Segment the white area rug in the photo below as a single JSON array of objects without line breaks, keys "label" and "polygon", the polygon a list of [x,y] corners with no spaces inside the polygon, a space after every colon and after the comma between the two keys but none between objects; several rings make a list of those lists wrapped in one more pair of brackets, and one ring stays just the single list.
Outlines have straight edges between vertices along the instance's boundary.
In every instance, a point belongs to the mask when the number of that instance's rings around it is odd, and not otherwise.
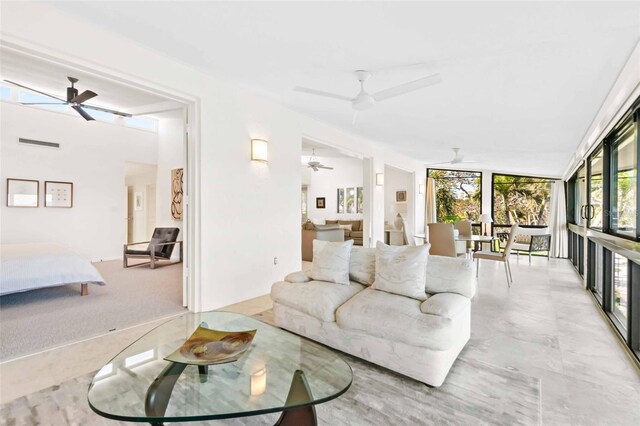
[{"label": "white area rug", "polygon": [[89,296],[80,296],[80,285],[71,285],[0,296],[0,360],[4,361],[28,354],[146,322],[185,311],[182,305],[182,264],[169,265],[152,270],[147,266],[124,269],[121,261],[107,261],[94,264],[107,282],[106,286],[89,285]]}]

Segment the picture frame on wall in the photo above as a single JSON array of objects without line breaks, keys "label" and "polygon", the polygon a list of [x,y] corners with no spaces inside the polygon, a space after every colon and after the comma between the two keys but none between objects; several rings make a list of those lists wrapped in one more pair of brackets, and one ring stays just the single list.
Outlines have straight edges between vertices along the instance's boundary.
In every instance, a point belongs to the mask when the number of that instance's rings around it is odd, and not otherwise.
[{"label": "picture frame on wall", "polygon": [[6,202],[8,207],[39,207],[39,181],[35,180],[7,178],[7,198]]},{"label": "picture frame on wall", "polygon": [[45,199],[44,206],[46,207],[73,208],[73,183],[69,182],[51,181],[45,181],[44,189],[45,193]]},{"label": "picture frame on wall", "polygon": [[407,192],[405,191],[397,191],[396,194],[396,202],[406,202],[407,200]]},{"label": "picture frame on wall", "polygon": [[363,195],[363,187],[357,187],[356,206],[356,213],[360,213],[359,214],[364,212],[363,199],[364,199]]},{"label": "picture frame on wall", "polygon": [[355,188],[351,187],[346,189],[346,212],[350,214],[356,213],[356,192]]},{"label": "picture frame on wall", "polygon": [[317,197],[316,200],[316,208],[319,209],[325,209],[326,207],[326,198],[324,197]]},{"label": "picture frame on wall", "polygon": [[142,211],[144,208],[144,200],[143,193],[141,192],[135,192],[134,195],[134,210],[137,211]]},{"label": "picture frame on wall", "polygon": [[343,213],[345,213],[345,189],[343,188],[338,188],[337,191],[337,212],[338,214]]}]

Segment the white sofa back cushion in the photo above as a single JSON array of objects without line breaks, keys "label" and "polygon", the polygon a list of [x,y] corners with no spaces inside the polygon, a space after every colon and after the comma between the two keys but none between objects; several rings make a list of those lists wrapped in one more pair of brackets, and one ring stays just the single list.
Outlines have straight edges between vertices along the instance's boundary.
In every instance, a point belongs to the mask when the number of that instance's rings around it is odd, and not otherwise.
[{"label": "white sofa back cushion", "polygon": [[375,279],[375,271],[376,249],[372,248],[368,248],[357,246],[353,246],[350,257],[349,274],[351,280],[367,286],[372,285]]},{"label": "white sofa back cushion", "polygon": [[473,261],[469,259],[430,255],[426,271],[425,289],[427,293],[435,294],[438,293],[456,293],[471,299],[476,293],[477,282],[474,271],[473,265]]},{"label": "white sofa back cushion", "polygon": [[350,254],[353,244],[353,240],[341,242],[332,242],[317,240],[313,240],[313,260],[312,267],[308,274],[313,280],[329,282],[333,282],[339,284],[349,285],[349,272]]},{"label": "white sofa back cushion", "polygon": [[421,246],[389,246],[379,241],[376,246],[375,267],[375,281],[372,288],[379,290],[404,296],[419,300],[426,300],[425,286],[427,263],[429,256],[430,245],[426,244]]}]

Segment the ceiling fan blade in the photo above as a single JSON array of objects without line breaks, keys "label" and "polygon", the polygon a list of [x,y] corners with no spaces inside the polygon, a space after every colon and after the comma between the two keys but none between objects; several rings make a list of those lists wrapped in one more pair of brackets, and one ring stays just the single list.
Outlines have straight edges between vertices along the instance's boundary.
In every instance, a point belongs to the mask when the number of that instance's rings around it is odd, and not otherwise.
[{"label": "ceiling fan blade", "polygon": [[313,89],[302,87],[297,86],[292,90],[299,92],[316,95],[326,97],[332,98],[340,100],[352,102],[353,99],[349,97],[331,93]]},{"label": "ceiling fan blade", "polygon": [[110,113],[116,115],[124,117],[132,117],[132,114],[100,107],[95,106],[91,105],[82,105],[83,108]]},{"label": "ceiling fan blade", "polygon": [[433,74],[433,75],[387,89],[378,92],[373,95],[374,99],[378,102],[398,96],[436,84],[442,81],[441,74]]},{"label": "ceiling fan blade", "polygon": [[316,173],[319,169],[316,167],[311,167]]},{"label": "ceiling fan blade", "polygon": [[355,125],[357,120],[358,115],[358,111],[356,110],[355,109],[352,120],[352,125]]},{"label": "ceiling fan blade", "polygon": [[95,119],[92,117],[85,111],[80,107],[80,106],[74,105],[71,107],[78,112],[78,114],[82,116],[85,120],[90,121]]},{"label": "ceiling fan blade", "polygon": [[19,104],[24,105],[67,105],[67,103],[65,102],[22,102]]},{"label": "ceiling fan blade", "polygon": [[84,102],[97,96],[98,95],[94,92],[89,90],[85,90],[84,92],[76,96],[69,101],[71,103],[76,103],[80,104]]},{"label": "ceiling fan blade", "polygon": [[427,164],[427,166],[437,166],[450,165],[454,164],[450,161],[449,162],[445,162],[433,163]]},{"label": "ceiling fan blade", "polygon": [[327,169],[329,170],[333,170],[333,167],[326,166],[322,165],[321,165],[319,166],[318,167],[318,168]]},{"label": "ceiling fan blade", "polygon": [[58,97],[26,86],[20,84],[9,80],[2,80],[16,86],[35,92],[46,96],[51,98],[56,99],[62,102],[66,102],[67,101]]}]

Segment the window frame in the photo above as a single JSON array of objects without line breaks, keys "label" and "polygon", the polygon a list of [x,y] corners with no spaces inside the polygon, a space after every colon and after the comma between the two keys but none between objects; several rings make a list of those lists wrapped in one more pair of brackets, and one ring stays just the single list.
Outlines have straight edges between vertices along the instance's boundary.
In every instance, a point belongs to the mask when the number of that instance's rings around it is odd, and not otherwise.
[{"label": "window frame", "polygon": [[[469,170],[452,169],[440,168],[432,168],[426,168],[426,178],[428,179],[431,171],[442,171],[453,172],[470,173],[479,174],[479,193],[480,197],[479,202],[480,208],[479,210],[481,215],[483,212],[483,171]],[[478,225],[477,221],[472,221],[472,226],[476,226]],[[436,204],[437,202],[437,196],[436,198]],[[433,179],[436,180],[436,178]],[[436,190],[437,193],[437,187]]]},{"label": "window frame", "polygon": [[[551,181],[551,185],[562,182],[557,182],[558,179],[536,176],[524,175],[520,175],[504,173],[492,173],[491,180],[491,212],[492,218],[495,218],[495,190],[494,192],[495,184],[495,176],[502,176],[523,178],[538,179],[542,179],[547,181]],[[492,232],[494,227],[510,227],[512,224],[500,224],[495,221],[492,224]],[[542,228],[550,226],[548,225],[538,225],[519,225],[527,228]],[[551,199],[551,192],[550,197]]]}]

